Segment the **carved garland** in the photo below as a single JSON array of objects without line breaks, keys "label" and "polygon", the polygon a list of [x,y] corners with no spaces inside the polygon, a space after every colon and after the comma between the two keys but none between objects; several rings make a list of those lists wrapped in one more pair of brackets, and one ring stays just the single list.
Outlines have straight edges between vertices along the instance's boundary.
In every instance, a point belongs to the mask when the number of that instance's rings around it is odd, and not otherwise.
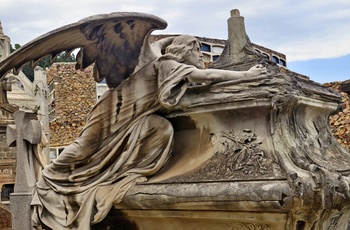
[{"label": "carved garland", "polygon": [[274,163],[262,149],[259,148],[262,142],[258,140],[256,134],[252,133],[252,131],[248,129],[237,132],[231,131],[227,132],[223,132],[219,135],[212,134],[213,147],[218,145],[222,146],[215,153],[211,159],[205,164],[199,168],[185,175],[173,178],[177,182],[206,181],[212,181],[233,180],[238,178],[247,180],[259,178],[268,178],[273,177],[280,173],[273,168]]},{"label": "carved garland", "polygon": [[227,155],[228,164],[227,165],[231,167],[230,169],[235,171],[240,170],[246,174],[250,174],[254,172],[258,172],[263,175],[266,171],[266,167],[264,167],[265,155],[264,151],[258,147],[263,143],[257,140],[256,134],[252,133],[250,129],[245,129],[240,132],[236,133],[232,130],[227,133],[222,131],[222,137],[226,139],[220,143],[225,146],[225,150],[221,153]]},{"label": "carved garland", "polygon": [[270,229],[269,225],[265,224],[249,223],[239,223],[234,225],[233,225],[228,229],[233,230],[268,230]]}]

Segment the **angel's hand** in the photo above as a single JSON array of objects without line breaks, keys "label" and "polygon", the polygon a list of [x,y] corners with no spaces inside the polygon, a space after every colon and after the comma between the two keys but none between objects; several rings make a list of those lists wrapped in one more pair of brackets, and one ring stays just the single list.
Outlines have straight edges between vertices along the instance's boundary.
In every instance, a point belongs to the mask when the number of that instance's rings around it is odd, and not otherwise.
[{"label": "angel's hand", "polygon": [[256,65],[252,67],[248,70],[248,75],[251,77],[260,75],[268,73],[267,72],[266,66],[265,68],[262,64],[257,64],[259,65]]}]

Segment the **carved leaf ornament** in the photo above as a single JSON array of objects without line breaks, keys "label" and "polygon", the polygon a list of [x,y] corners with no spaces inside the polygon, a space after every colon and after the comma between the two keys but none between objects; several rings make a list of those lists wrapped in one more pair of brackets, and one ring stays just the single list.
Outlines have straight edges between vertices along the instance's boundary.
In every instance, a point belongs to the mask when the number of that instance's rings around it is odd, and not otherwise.
[{"label": "carved leaf ornament", "polygon": [[221,154],[225,154],[231,156],[227,158],[229,162],[228,165],[231,165],[231,170],[240,170],[247,174],[249,174],[256,170],[263,174],[266,169],[263,164],[264,159],[265,155],[264,151],[259,148],[262,142],[257,140],[257,136],[248,129],[245,129],[240,132],[236,133],[234,131],[224,132],[222,134],[223,139],[225,140],[220,143],[225,146],[225,151]]}]

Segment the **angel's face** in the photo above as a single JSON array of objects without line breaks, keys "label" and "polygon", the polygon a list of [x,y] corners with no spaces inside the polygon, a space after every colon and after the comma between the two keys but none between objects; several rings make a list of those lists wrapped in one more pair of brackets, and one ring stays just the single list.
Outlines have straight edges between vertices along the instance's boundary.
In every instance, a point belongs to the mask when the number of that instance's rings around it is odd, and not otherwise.
[{"label": "angel's face", "polygon": [[203,69],[204,67],[203,55],[200,50],[200,46],[199,42],[196,42],[193,48],[190,52],[188,56],[184,62],[185,64],[192,65],[200,69]]}]

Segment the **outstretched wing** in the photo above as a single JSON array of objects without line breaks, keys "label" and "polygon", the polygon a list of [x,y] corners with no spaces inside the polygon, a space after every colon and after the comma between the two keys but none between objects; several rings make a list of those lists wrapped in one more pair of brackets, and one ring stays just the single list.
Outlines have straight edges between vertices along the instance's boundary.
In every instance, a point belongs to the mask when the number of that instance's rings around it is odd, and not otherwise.
[{"label": "outstretched wing", "polygon": [[105,77],[108,87],[116,87],[134,71],[136,67],[141,68],[139,67],[157,57],[152,52],[148,40],[148,36],[154,29],[165,29],[167,24],[164,20],[156,16],[142,13],[126,12],[119,12],[108,14],[98,15],[89,17],[72,24],[59,28],[41,36],[25,45],[11,55],[0,63],[0,76],[1,78],[12,69],[16,75],[23,65],[30,61],[33,68],[45,55],[49,54],[52,59],[63,51],[70,53],[75,49],[80,48],[77,58],[77,68],[83,69],[94,63],[94,77],[96,81],[102,81]]}]

